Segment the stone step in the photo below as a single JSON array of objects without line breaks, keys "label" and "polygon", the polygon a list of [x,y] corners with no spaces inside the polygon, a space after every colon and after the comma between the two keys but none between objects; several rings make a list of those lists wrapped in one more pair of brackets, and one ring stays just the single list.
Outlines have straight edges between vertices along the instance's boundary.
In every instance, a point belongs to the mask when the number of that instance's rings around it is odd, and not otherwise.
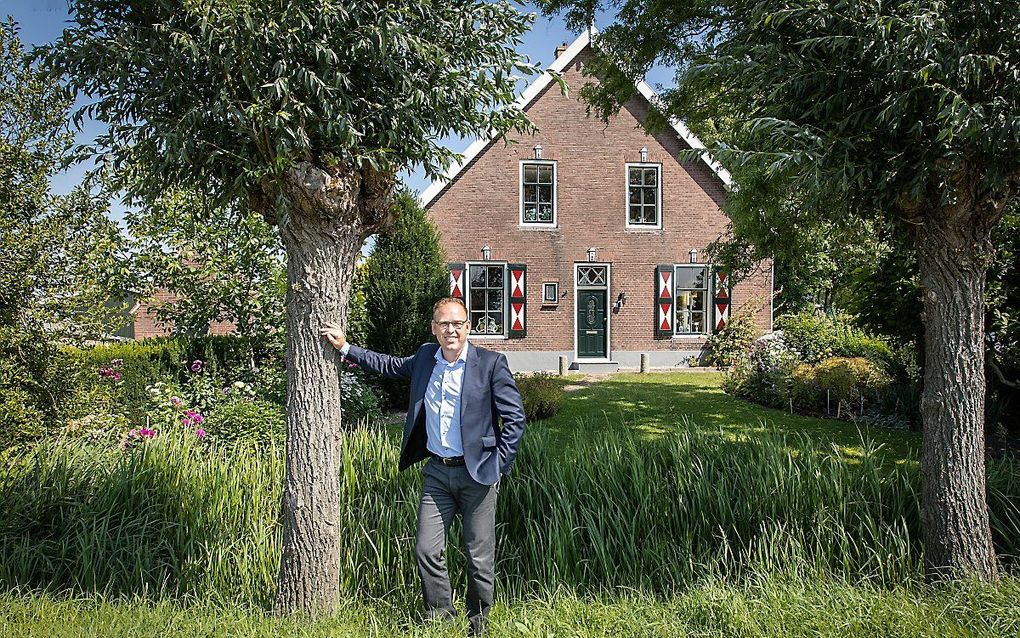
[{"label": "stone step", "polygon": [[618,372],[619,368],[619,363],[615,361],[587,362],[580,359],[575,359],[572,363],[569,369],[578,371],[584,373],[601,374]]}]

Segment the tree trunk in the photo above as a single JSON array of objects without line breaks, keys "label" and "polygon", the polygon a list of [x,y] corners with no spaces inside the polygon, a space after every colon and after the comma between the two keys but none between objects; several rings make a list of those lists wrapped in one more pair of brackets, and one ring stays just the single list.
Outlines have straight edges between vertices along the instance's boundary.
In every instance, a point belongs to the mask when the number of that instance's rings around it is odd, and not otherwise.
[{"label": "tree trunk", "polygon": [[997,561],[992,541],[987,502],[984,439],[984,292],[988,259],[992,249],[990,228],[975,210],[957,211],[934,210],[917,228],[916,240],[922,287],[925,361],[921,408],[923,431],[921,466],[922,489],[921,498],[926,573],[935,580],[971,577],[988,580],[997,578]]},{"label": "tree trunk", "polygon": [[[339,542],[338,529],[342,443],[340,372],[337,352],[319,332],[325,321],[333,322],[345,329],[356,260],[365,236],[389,221],[388,205],[393,178],[382,174],[319,168],[306,162],[289,170],[277,185],[289,211],[279,229],[287,252],[288,288],[286,296],[287,320],[287,423],[285,479],[282,508],[283,546],[275,611],[282,613],[300,611],[314,615],[333,612],[339,601]],[[260,208],[267,211],[267,197]]]}]

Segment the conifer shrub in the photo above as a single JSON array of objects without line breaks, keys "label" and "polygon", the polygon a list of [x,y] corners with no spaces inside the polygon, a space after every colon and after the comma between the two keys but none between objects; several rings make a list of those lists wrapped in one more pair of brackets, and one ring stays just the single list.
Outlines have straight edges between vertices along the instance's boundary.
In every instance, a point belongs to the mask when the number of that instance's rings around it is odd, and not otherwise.
[{"label": "conifer shrub", "polygon": [[[448,279],[446,258],[440,243],[438,230],[412,194],[404,191],[395,197],[396,222],[386,234],[379,235],[372,252],[361,272],[365,279],[358,287],[364,294],[364,315],[354,327],[364,333],[364,346],[372,350],[396,356],[412,356],[422,344],[434,340],[431,331],[432,307],[438,299],[448,294]],[[373,379],[384,394],[384,401],[389,407],[406,408],[409,385],[403,380]]]}]

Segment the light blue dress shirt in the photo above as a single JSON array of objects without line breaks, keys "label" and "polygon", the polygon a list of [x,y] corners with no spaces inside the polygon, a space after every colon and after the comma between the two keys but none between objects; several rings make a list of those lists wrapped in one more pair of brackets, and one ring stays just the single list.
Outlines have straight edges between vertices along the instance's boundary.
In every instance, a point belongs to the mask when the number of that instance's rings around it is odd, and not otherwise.
[{"label": "light blue dress shirt", "polygon": [[[436,361],[425,393],[424,402],[426,418],[427,449],[442,457],[463,456],[461,428],[461,394],[469,344],[465,341],[465,345],[456,362],[450,363],[444,359],[442,347],[437,350],[435,356]],[[346,357],[351,346],[346,342],[340,350],[341,355]]]},{"label": "light blue dress shirt", "polygon": [[469,345],[465,341],[465,345],[457,360],[451,363],[444,358],[442,347],[437,350],[435,356],[436,361],[425,393],[424,402],[426,418],[427,448],[432,452],[442,457],[463,456],[463,450],[461,428],[461,398],[466,361]]}]

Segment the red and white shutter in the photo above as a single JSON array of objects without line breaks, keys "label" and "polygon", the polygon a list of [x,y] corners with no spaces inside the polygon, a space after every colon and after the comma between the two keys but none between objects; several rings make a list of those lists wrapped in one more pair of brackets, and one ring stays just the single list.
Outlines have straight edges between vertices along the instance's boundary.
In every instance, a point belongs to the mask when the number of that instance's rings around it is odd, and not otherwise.
[{"label": "red and white shutter", "polygon": [[657,265],[655,272],[655,312],[656,322],[655,335],[660,338],[672,337],[674,330],[674,265]]},{"label": "red and white shutter", "polygon": [[465,281],[466,265],[463,263],[448,263],[449,279],[449,295],[466,301],[465,294]]},{"label": "red and white shutter", "polygon": [[729,318],[732,301],[731,295],[732,291],[730,284],[728,273],[715,269],[714,272],[714,295],[713,304],[715,323],[713,332],[719,332],[727,325]]},{"label": "red and white shutter", "polygon": [[527,269],[526,264],[508,264],[509,277],[508,281],[509,291],[509,325],[507,333],[508,338],[522,338],[526,336],[526,305],[527,291],[526,287]]}]

